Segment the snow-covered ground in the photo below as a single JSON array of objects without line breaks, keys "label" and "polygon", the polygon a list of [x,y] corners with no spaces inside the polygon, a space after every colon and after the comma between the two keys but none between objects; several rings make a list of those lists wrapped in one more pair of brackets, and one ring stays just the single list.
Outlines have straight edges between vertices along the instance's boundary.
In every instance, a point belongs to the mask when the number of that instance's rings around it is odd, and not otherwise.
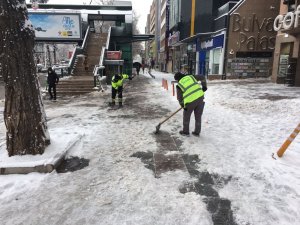
[{"label": "snow-covered ground", "polygon": [[[60,99],[56,102],[44,102],[51,137],[60,136],[59,141],[53,141],[51,148],[58,147],[78,135],[82,135],[80,142],[69,151],[68,155],[89,159],[89,166],[74,172],[63,173],[16,175],[0,175],[0,224],[10,225],[21,224],[99,224],[180,225],[217,224],[210,208],[210,195],[188,190],[182,193],[182,188],[191,184],[195,187],[200,174],[209,174],[220,180],[211,185],[216,198],[230,202],[234,222],[221,224],[300,225],[300,137],[296,138],[282,158],[276,160],[271,157],[299,123],[300,95],[300,88],[283,86],[274,84],[265,79],[257,80],[241,80],[209,81],[206,96],[206,104],[202,120],[203,124],[200,138],[194,137],[183,137],[178,134],[182,121],[182,111],[160,127],[162,134],[154,135],[155,127],[162,118],[179,107],[170,87],[168,92],[161,87],[161,77],[171,81],[173,75],[154,71],[155,79],[146,74],[133,79],[124,91],[124,109],[110,110],[106,106],[110,98],[110,89],[81,97],[68,99]],[[153,171],[145,167],[146,162],[132,155],[138,152],[170,155],[197,156],[200,161],[185,163],[185,168],[162,173],[160,178],[155,178]],[[176,143],[176,151],[162,151],[159,135],[165,135]],[[1,151],[4,151],[5,130],[2,117],[0,120]],[[191,130],[195,121],[191,120]],[[3,101],[0,108],[3,112]],[[198,177],[192,176],[195,172]]]}]

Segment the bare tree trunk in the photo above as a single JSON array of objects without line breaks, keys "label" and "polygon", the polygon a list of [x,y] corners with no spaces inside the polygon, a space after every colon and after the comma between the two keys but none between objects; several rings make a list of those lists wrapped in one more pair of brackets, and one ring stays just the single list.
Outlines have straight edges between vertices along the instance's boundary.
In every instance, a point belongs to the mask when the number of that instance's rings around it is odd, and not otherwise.
[{"label": "bare tree trunk", "polygon": [[47,128],[45,115],[37,78],[33,52],[34,46],[34,32],[30,24],[27,19],[27,12],[25,0],[0,0],[0,7],[0,73],[3,76],[5,84],[5,100],[4,119],[6,127],[6,137],[7,149],[9,156],[31,154],[42,154],[48,144],[50,144],[49,134]]}]

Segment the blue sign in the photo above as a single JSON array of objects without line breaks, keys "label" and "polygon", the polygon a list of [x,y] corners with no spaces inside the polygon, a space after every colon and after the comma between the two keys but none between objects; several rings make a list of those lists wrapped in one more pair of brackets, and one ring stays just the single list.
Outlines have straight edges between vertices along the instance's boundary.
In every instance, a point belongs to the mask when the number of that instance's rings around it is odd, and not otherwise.
[{"label": "blue sign", "polygon": [[219,47],[223,47],[224,43],[224,34],[221,35],[217,36],[216,36],[210,39],[208,39],[205,41],[200,41],[200,39],[197,40],[197,51],[208,51],[215,48]]}]

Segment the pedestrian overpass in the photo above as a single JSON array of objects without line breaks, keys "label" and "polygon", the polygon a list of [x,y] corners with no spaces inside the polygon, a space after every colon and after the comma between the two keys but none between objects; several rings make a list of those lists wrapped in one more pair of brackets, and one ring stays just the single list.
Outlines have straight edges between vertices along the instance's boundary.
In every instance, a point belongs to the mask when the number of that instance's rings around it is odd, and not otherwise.
[{"label": "pedestrian overpass", "polygon": [[[132,42],[137,41],[146,41],[153,37],[153,35],[133,35],[132,30],[132,4],[128,1],[119,2],[115,2],[111,5],[65,5],[39,4],[38,9],[32,9],[32,4],[27,4],[29,15],[29,19],[31,20],[35,30],[37,43],[74,43],[77,45],[74,49],[68,65],[68,72],[72,75],[72,79],[60,83],[58,87],[58,93],[67,94],[80,94],[92,91],[98,74],[106,67],[106,75],[110,76],[117,71],[111,71],[112,65],[116,63],[120,65],[118,68],[124,73],[132,74]],[[122,52],[120,60],[109,60],[106,53],[112,51]],[[84,58],[83,55],[88,55],[88,70],[85,70],[83,63]],[[100,31],[99,27],[100,22]]]}]

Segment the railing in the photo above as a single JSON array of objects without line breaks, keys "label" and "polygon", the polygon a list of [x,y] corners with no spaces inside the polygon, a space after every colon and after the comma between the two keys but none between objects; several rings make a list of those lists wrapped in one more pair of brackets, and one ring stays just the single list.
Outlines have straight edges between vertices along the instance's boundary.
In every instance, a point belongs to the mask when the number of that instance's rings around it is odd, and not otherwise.
[{"label": "railing", "polygon": [[[106,40],[106,45],[102,47],[101,56],[100,54],[99,64],[97,65],[95,65],[93,73],[94,77],[94,87],[98,86],[97,85],[97,79],[100,84],[100,88],[102,89],[101,82],[103,75],[103,71],[105,67],[104,68],[103,64],[105,53],[105,51],[108,50],[110,42],[111,30],[111,26],[108,30],[107,41]],[[100,74],[99,71],[99,70],[101,70]]]},{"label": "railing", "polygon": [[83,42],[82,46],[80,47],[78,47],[78,46],[74,48],[70,61],[68,67],[68,73],[69,75],[72,74],[73,69],[75,62],[77,54],[78,55],[83,53],[86,47],[87,40],[89,36],[90,26],[88,26]]},{"label": "railing", "polygon": [[107,39],[106,46],[107,51],[109,48],[110,39],[111,33],[111,27],[109,27]]},{"label": "railing", "polygon": [[84,38],[83,43],[81,47],[84,51],[86,47],[86,43],[88,38],[90,34],[89,30],[90,32],[90,26],[88,26],[87,31]]}]

